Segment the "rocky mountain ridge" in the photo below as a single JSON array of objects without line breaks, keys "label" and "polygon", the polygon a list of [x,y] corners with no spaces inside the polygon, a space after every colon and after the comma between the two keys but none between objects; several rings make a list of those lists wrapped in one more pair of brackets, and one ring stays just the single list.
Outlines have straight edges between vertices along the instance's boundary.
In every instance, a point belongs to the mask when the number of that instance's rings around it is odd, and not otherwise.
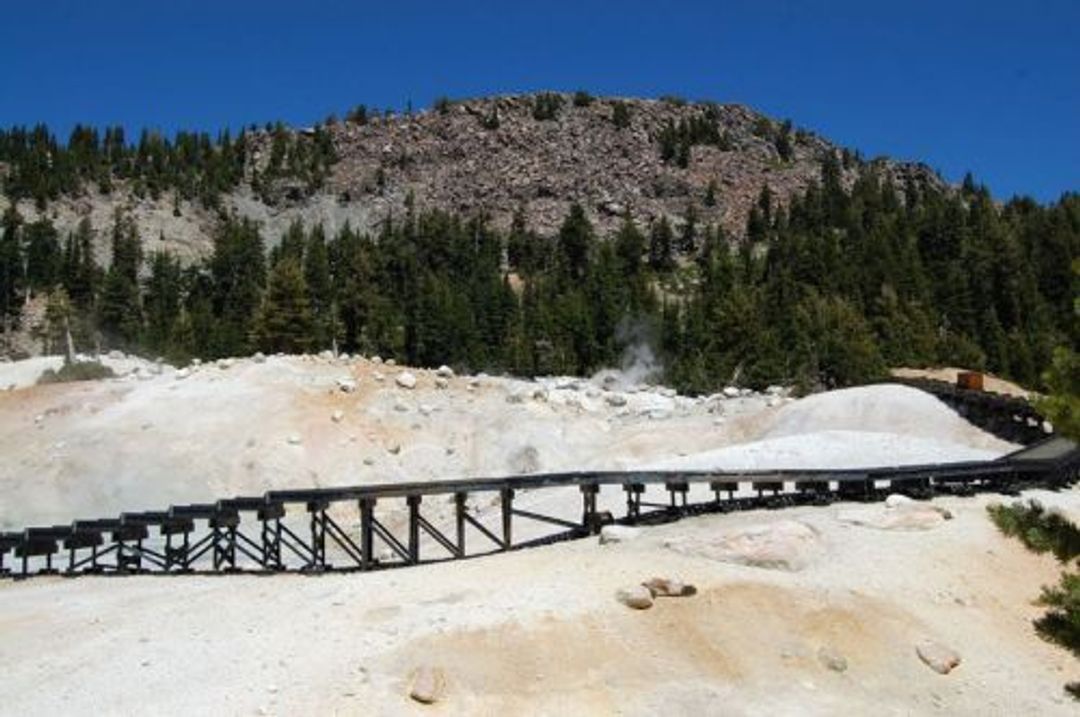
[{"label": "rocky mountain ridge", "polygon": [[[542,93],[455,101],[439,100],[432,109],[410,114],[372,116],[363,120],[329,120],[320,127],[330,138],[337,159],[317,189],[287,177],[272,178],[265,172],[272,153],[273,131],[250,132],[244,182],[221,199],[222,210],[259,221],[268,242],[274,244],[291,222],[322,223],[331,233],[345,225],[374,232],[386,219],[403,215],[410,198],[418,209],[440,209],[468,215],[485,215],[496,227],[507,227],[520,210],[530,229],[542,234],[554,233],[573,202],[581,203],[602,236],[614,230],[627,212],[643,227],[663,216],[680,225],[691,211],[699,225],[718,224],[733,238],[744,234],[747,217],[765,185],[781,204],[819,179],[822,160],[830,151],[844,157],[844,181],[853,182],[862,159],[811,132],[795,130],[742,105],[641,99],[593,98],[583,95]],[[166,192],[155,199],[137,196],[130,184],[119,180],[107,196],[88,185],[81,194],[49,202],[44,212],[64,234],[88,216],[99,237],[99,259],[107,260],[107,238],[116,208],[123,208],[134,220],[148,249],[166,249],[191,262],[208,253],[217,212]],[[900,187],[907,178],[942,185],[942,179],[923,164],[876,160],[871,164]],[[17,203],[20,213],[30,222],[42,215],[29,200]],[[706,133],[705,138],[677,134],[686,126]],[[288,133],[302,140],[314,129],[291,129]],[[670,146],[679,156],[664,156],[665,133]],[[0,211],[9,202],[0,196]]]}]

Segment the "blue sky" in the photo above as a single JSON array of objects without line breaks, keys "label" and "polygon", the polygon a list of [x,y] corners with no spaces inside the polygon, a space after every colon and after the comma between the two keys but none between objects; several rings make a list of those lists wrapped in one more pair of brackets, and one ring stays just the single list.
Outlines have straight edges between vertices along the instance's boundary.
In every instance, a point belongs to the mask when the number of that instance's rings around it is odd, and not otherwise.
[{"label": "blue sky", "polygon": [[1080,1],[1024,2],[783,2],[592,2],[322,2],[146,2],[41,0],[0,6],[0,125],[46,122],[65,136],[74,122],[209,130],[277,119],[303,125],[361,103],[376,107],[427,106],[438,95],[457,97],[547,89],[587,89],[595,94],[662,95],[745,103],[874,156],[881,154],[925,161],[956,181],[969,169],[1001,198],[1020,192],[1046,201],[1080,186]]}]

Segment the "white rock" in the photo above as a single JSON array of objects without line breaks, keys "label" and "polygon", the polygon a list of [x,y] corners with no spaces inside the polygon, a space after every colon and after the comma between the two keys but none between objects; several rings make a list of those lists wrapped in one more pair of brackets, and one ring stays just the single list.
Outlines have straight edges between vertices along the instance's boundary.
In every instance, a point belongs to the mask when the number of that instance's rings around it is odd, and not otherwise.
[{"label": "white rock", "polygon": [[441,365],[436,371],[436,376],[443,378],[453,378],[455,374],[453,370],[449,366]]},{"label": "white rock", "polygon": [[107,358],[114,360],[122,360],[126,358],[124,352],[117,350],[112,350],[107,354]]},{"label": "white rock", "polygon": [[441,698],[445,690],[446,684],[445,674],[441,668],[426,665],[418,668],[414,671],[410,682],[409,696],[414,700],[423,704],[433,704]]},{"label": "white rock", "polygon": [[948,674],[961,663],[961,657],[952,649],[930,639],[925,639],[916,644],[916,653],[921,660],[932,669],[940,674]]},{"label": "white rock", "polygon": [[385,376],[380,372],[376,371],[377,372],[373,372],[372,378],[377,382],[381,383],[385,380]]},{"label": "white rock", "polygon": [[740,393],[738,388],[733,386],[728,386],[723,389],[723,395],[728,398],[734,398],[739,397]]},{"label": "white rock", "polygon": [[202,360],[199,358],[193,358],[191,361],[191,365],[197,367],[202,365]]},{"label": "white rock", "polygon": [[449,382],[447,378],[441,377],[436,377],[434,384],[437,389],[444,390],[449,387]]},{"label": "white rock", "polygon": [[331,360],[335,357],[332,352],[328,350],[324,350],[318,354],[318,358],[322,360],[327,361]]},{"label": "white rock", "polygon": [[611,393],[605,396],[605,400],[608,405],[614,407],[621,407],[627,405],[627,399],[625,395],[618,393]]},{"label": "white rock", "polygon": [[341,410],[335,410],[331,415],[332,422],[339,423],[344,419],[344,412]]},{"label": "white rock", "polygon": [[419,404],[418,410],[421,414],[425,416],[429,416],[434,410],[432,406],[428,404]]},{"label": "white rock", "polygon": [[288,437],[287,442],[291,445],[300,445],[302,442],[301,436],[293,434]]},{"label": "white rock", "polygon": [[266,359],[265,355],[261,352],[256,352],[252,357],[253,362],[259,364],[264,363]]},{"label": "white rock", "polygon": [[640,528],[632,526],[614,524],[604,526],[601,530],[598,543],[603,544],[623,543],[634,539],[640,536],[641,532]]},{"label": "white rock", "polygon": [[407,389],[411,389],[415,388],[417,381],[415,376],[411,372],[403,371],[396,377],[395,381],[398,386]]},{"label": "white rock", "polygon": [[344,393],[351,393],[357,391],[358,384],[356,379],[344,377],[336,379],[336,383],[340,391]]},{"label": "white rock", "polygon": [[643,585],[635,585],[618,589],[616,593],[616,599],[621,603],[631,608],[640,610],[652,607],[653,603],[653,597],[651,591]]},{"label": "white rock", "polygon": [[174,375],[176,379],[185,379],[190,376],[191,372],[190,369],[185,367],[180,369],[176,371]]},{"label": "white rock", "polygon": [[830,670],[837,672],[845,672],[848,668],[848,663],[846,658],[834,648],[823,646],[817,651],[817,657],[820,664]]},{"label": "white rock", "polygon": [[393,407],[395,411],[402,413],[409,412],[409,406],[402,401],[398,400],[399,401],[395,401],[394,407]]},{"label": "white rock", "polygon": [[376,355],[371,358],[371,363],[376,364],[374,365],[379,365],[383,364],[383,360],[380,356]]},{"label": "white rock", "polygon": [[386,359],[385,364],[387,366],[392,367],[396,366],[396,360],[392,358],[388,359]]},{"label": "white rock", "polygon": [[911,504],[913,502],[911,498],[901,494],[889,494],[885,501],[885,506],[888,508],[895,508]]}]

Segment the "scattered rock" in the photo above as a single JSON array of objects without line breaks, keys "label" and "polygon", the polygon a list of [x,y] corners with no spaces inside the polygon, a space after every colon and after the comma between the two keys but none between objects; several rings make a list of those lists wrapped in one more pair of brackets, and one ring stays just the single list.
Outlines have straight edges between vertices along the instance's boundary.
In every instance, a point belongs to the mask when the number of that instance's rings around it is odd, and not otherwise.
[{"label": "scattered rock", "polygon": [[837,520],[844,523],[882,530],[907,531],[923,531],[936,528],[946,521],[952,518],[952,514],[945,509],[925,503],[915,502],[903,496],[889,496],[886,503],[867,507],[844,510],[837,514]]},{"label": "scattered rock", "polygon": [[387,449],[388,453],[393,454],[391,455],[396,455],[400,454],[401,450],[401,445],[396,443],[390,445]]},{"label": "scattered rock", "polygon": [[376,355],[371,358],[371,363],[376,364],[374,365],[379,365],[383,364],[383,360],[380,356]]},{"label": "scattered rock", "polygon": [[376,382],[381,383],[385,380],[385,376],[380,372],[377,371],[373,373],[373,378]]},{"label": "scattered rock", "polygon": [[437,389],[444,390],[449,387],[449,382],[447,378],[441,377],[436,377],[434,384]]},{"label": "scattered rock", "polygon": [[605,398],[605,400],[609,406],[616,407],[621,407],[627,405],[627,399],[624,394],[616,393],[610,393]]},{"label": "scattered rock", "polygon": [[407,389],[414,389],[417,383],[416,377],[411,372],[403,371],[396,377],[395,381],[398,386]]},{"label": "scattered rock", "polygon": [[935,641],[925,638],[916,645],[916,651],[919,658],[929,667],[940,674],[948,674],[961,663],[961,658],[955,651]]},{"label": "scattered rock", "polygon": [[256,352],[252,357],[253,362],[259,364],[264,363],[266,359],[265,355],[261,352]]},{"label": "scattered rock", "polygon": [[432,406],[428,404],[419,404],[418,410],[421,414],[425,416],[429,416],[434,410]]},{"label": "scattered rock", "polygon": [[288,437],[287,440],[288,444],[293,445],[299,445],[303,442],[299,435],[293,434]]},{"label": "scattered rock", "polygon": [[616,593],[616,599],[621,603],[631,608],[640,610],[652,607],[653,603],[653,596],[650,590],[642,584],[621,588]]},{"label": "scattered rock", "polygon": [[601,530],[599,540],[600,544],[606,544],[621,543],[629,541],[639,537],[641,533],[641,529],[636,527],[623,525],[606,525]]},{"label": "scattered rock", "polygon": [[318,354],[318,357],[325,361],[333,360],[334,356],[332,352],[328,350],[324,350]]},{"label": "scattered rock", "polygon": [[344,393],[352,393],[357,390],[358,384],[356,380],[352,378],[343,377],[336,380],[336,383],[340,391]]},{"label": "scattered rock", "polygon": [[889,494],[884,502],[887,508],[895,508],[913,503],[912,499],[904,495],[898,494]]},{"label": "scattered rock", "polygon": [[114,360],[122,360],[126,358],[125,354],[121,351],[117,350],[111,350],[107,355],[108,358]]},{"label": "scattered rock", "polygon": [[450,367],[445,365],[441,365],[436,371],[436,376],[443,378],[449,379],[454,377],[454,371]]},{"label": "scattered rock", "polygon": [[409,411],[408,405],[403,402],[399,400],[395,401],[394,408],[396,412],[404,413]]},{"label": "scattered rock", "polygon": [[396,366],[396,360],[392,358],[388,359],[386,359],[385,364],[387,366],[392,367]]},{"label": "scattered rock", "polygon": [[848,663],[846,658],[832,647],[824,646],[817,651],[817,658],[820,664],[826,668],[835,672],[845,672],[848,668]]},{"label": "scattered rock", "polygon": [[655,577],[642,584],[650,591],[652,597],[685,597],[695,595],[697,591],[696,587],[677,580],[667,578]]},{"label": "scattered rock", "polygon": [[737,398],[740,394],[739,389],[733,386],[728,386],[723,389],[723,395],[728,398]]},{"label": "scattered rock", "polygon": [[344,412],[341,410],[336,410],[332,413],[331,418],[334,423],[339,423],[343,420],[344,416]]},{"label": "scattered rock", "polygon": [[424,665],[414,670],[410,682],[409,696],[414,700],[423,704],[432,704],[436,702],[443,696],[446,686],[446,679],[444,671],[440,667]]},{"label": "scattered rock", "polygon": [[185,379],[191,375],[190,369],[185,367],[180,369],[176,371],[174,375],[176,379]]}]

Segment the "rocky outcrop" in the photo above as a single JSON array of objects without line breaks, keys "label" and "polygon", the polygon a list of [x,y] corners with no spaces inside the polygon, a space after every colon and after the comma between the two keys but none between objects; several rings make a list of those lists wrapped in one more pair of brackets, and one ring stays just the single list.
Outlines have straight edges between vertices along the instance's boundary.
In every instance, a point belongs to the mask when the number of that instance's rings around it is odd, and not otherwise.
[{"label": "rocky outcrop", "polygon": [[724,562],[763,568],[796,572],[806,568],[821,551],[821,539],[817,530],[800,521],[784,520],[766,524],[753,526],[715,536],[690,536],[666,541],[666,547],[681,553]]},{"label": "rocky outcrop", "polygon": [[[552,119],[534,117],[535,95],[522,95],[463,100],[444,104],[441,110],[373,118],[363,124],[345,121],[324,125],[338,159],[319,189],[296,192],[295,179],[263,179],[257,193],[249,183],[254,170],[262,173],[270,156],[271,136],[263,130],[249,133],[247,180],[221,200],[222,209],[261,223],[267,242],[274,245],[292,222],[321,223],[332,234],[348,223],[355,229],[375,232],[389,216],[402,217],[409,200],[419,209],[441,209],[471,216],[484,214],[499,228],[509,227],[516,211],[521,210],[529,228],[544,235],[556,232],[572,202],[580,203],[603,236],[615,230],[627,212],[641,227],[664,215],[681,225],[692,210],[699,225],[719,224],[732,236],[743,235],[750,210],[766,184],[780,205],[818,179],[822,157],[840,148],[811,132],[792,131],[790,158],[782,160],[774,139],[780,124],[743,105],[599,97],[587,105],[575,105],[568,94]],[[217,212],[164,192],[158,199],[139,195],[120,178],[108,196],[88,186],[82,194],[51,202],[46,210],[63,236],[87,216],[95,229],[97,260],[107,264],[114,210],[122,206],[134,221],[144,242],[170,251],[187,263],[210,252]],[[685,167],[661,157],[659,138],[665,126],[706,116],[726,142],[691,145]],[[880,160],[879,173],[900,185],[910,176],[941,185],[943,181],[926,166]],[[40,216],[32,202],[20,202],[19,210],[29,222]],[[613,121],[616,106],[628,109],[629,125],[621,128]],[[845,183],[854,182],[854,167],[844,172]],[[8,201],[0,196],[0,212]]]}]

